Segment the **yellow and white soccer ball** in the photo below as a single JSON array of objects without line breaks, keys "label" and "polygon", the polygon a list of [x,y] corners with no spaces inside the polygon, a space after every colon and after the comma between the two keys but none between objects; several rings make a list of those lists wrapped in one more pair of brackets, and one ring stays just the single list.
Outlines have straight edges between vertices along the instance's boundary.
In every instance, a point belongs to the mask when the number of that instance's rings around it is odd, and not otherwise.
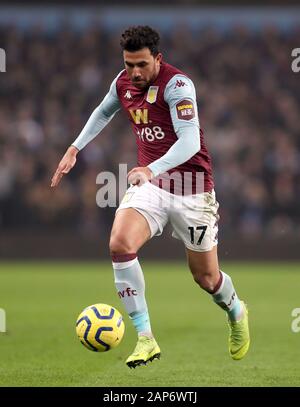
[{"label": "yellow and white soccer ball", "polygon": [[91,351],[100,352],[104,352],[109,350],[118,346],[122,339],[124,334],[125,327],[122,315],[120,313],[116,308],[106,304],[94,304],[84,309],[78,317],[76,324],[76,332],[79,339],[84,346]]}]

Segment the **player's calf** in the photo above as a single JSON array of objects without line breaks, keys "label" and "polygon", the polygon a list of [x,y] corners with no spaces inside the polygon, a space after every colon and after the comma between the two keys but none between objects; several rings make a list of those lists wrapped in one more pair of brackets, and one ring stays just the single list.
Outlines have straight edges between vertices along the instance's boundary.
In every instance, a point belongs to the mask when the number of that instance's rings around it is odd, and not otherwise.
[{"label": "player's calf", "polygon": [[132,355],[130,355],[126,362],[129,367],[135,367],[146,363],[160,357],[160,350],[152,334],[151,325],[145,295],[145,283],[143,273],[135,252],[130,254],[112,255],[115,280],[115,284],[120,298],[138,334],[138,341],[135,349]]},{"label": "player's calf", "polygon": [[217,277],[216,278],[216,273],[204,272],[205,273],[197,274],[196,274],[193,276],[194,280],[201,288],[209,293],[213,292],[219,280],[218,276],[219,272],[217,275]]},{"label": "player's calf", "polygon": [[[238,297],[235,290],[230,276],[216,269],[217,261],[213,261],[217,256],[213,256],[213,252],[210,253],[200,254],[189,253],[189,264],[195,281],[199,286],[210,294],[216,304],[226,311],[228,318],[229,327],[230,331],[229,336],[229,351],[232,358],[238,360],[244,357],[249,349],[250,341],[248,322],[248,312],[246,306]],[[211,259],[213,260],[211,262],[207,261]]]}]

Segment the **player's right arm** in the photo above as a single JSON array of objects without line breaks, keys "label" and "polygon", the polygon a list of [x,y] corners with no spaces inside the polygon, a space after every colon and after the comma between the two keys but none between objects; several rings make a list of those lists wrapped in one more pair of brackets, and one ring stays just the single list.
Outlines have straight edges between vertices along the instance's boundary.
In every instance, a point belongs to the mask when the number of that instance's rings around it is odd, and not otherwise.
[{"label": "player's right arm", "polygon": [[104,127],[109,123],[121,106],[117,95],[116,84],[118,78],[123,71],[113,80],[109,91],[101,103],[93,112],[79,135],[66,152],[59,164],[51,180],[51,187],[54,187],[58,185],[62,177],[72,169],[76,163],[76,157],[79,151],[82,149],[99,134]]}]

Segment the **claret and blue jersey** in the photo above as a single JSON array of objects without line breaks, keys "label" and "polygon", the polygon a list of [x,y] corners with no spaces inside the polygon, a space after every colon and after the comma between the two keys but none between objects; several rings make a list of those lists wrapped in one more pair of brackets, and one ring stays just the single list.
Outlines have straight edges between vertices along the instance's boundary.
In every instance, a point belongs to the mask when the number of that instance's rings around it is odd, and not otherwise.
[{"label": "claret and blue jersey", "polygon": [[193,83],[183,72],[172,66],[163,62],[157,77],[147,89],[139,89],[133,85],[125,70],[121,71],[111,84],[109,92],[94,112],[79,136],[73,144],[76,148],[81,149],[99,133],[102,129],[113,117],[118,110],[124,109],[131,124],[136,138],[138,157],[138,165],[143,167],[148,166],[155,176],[168,172],[191,173],[194,177],[198,171],[204,173],[204,192],[211,191],[213,187],[213,182],[210,157],[204,143],[203,132],[200,127],[197,108],[195,87]]}]

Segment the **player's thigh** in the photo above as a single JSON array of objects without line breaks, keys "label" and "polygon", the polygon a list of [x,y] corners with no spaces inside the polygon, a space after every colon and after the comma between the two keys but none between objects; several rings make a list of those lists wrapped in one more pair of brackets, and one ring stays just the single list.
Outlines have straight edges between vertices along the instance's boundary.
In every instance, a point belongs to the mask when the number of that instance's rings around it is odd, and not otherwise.
[{"label": "player's thigh", "polygon": [[164,204],[164,196],[162,193],[161,189],[148,182],[139,187],[137,186],[130,186],[124,196],[116,213],[128,208],[134,209],[137,212],[147,221],[150,229],[151,237],[161,235],[168,220],[168,214]]},{"label": "player's thigh", "polygon": [[116,214],[113,224],[110,239],[110,251],[113,253],[129,253],[137,252],[151,236],[150,228],[147,220],[143,215],[133,208],[127,208],[123,209],[120,209]]}]

